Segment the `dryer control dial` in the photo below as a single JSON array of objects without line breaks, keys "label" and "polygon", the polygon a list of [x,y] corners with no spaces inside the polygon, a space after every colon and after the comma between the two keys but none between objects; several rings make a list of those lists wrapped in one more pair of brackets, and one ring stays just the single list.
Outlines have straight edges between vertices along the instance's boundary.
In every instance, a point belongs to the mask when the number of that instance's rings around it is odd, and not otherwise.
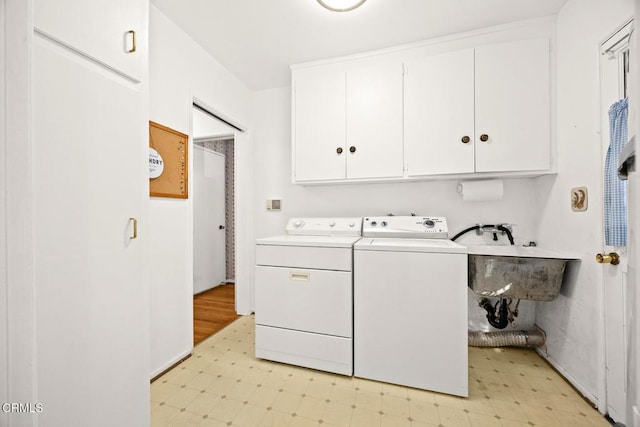
[{"label": "dryer control dial", "polygon": [[295,221],[294,225],[296,228],[300,228],[300,227],[304,226],[304,221],[298,220],[296,221]]}]

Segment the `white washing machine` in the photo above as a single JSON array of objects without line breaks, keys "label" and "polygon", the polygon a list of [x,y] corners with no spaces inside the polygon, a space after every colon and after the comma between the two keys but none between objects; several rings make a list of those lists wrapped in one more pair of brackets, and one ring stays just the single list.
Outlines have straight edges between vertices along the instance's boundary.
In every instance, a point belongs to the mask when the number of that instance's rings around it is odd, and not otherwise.
[{"label": "white washing machine", "polygon": [[360,239],[362,218],[294,218],[288,221],[285,235],[256,240],[255,315],[256,322],[255,341],[255,357],[347,375],[353,375],[353,245]]},{"label": "white washing machine", "polygon": [[362,234],[363,238],[354,246],[354,376],[461,396],[468,396],[467,303],[467,248],[449,240],[446,219],[441,217],[390,216],[364,218]]}]

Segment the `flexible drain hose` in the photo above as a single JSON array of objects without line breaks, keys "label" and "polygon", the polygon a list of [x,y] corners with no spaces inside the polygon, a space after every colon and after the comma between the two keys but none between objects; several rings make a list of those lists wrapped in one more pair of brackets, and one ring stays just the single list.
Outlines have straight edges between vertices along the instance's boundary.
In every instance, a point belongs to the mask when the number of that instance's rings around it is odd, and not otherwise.
[{"label": "flexible drain hose", "polygon": [[542,347],[545,343],[545,338],[544,333],[540,330],[535,330],[531,331],[496,331],[492,332],[474,331],[468,331],[468,345],[475,347]]}]

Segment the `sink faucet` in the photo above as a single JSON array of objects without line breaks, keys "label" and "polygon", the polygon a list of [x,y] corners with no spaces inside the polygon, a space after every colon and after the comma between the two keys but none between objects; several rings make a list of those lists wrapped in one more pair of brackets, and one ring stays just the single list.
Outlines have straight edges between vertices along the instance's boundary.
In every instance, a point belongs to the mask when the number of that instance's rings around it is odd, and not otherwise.
[{"label": "sink faucet", "polygon": [[477,234],[482,235],[485,233],[493,233],[493,240],[496,241],[498,240],[497,234],[506,235],[511,245],[514,245],[514,241],[512,233],[512,224],[502,223],[503,224],[491,225],[487,225],[477,224]]}]

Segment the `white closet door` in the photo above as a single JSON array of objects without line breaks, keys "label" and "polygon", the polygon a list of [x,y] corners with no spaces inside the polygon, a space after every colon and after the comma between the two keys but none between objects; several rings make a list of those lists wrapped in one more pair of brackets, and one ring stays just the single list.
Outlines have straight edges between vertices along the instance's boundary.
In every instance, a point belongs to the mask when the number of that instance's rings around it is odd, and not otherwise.
[{"label": "white closet door", "polygon": [[347,178],[378,178],[399,177],[403,176],[402,123],[403,76],[401,63],[383,64],[347,71],[347,105],[346,109],[347,139]]},{"label": "white closet door", "polygon": [[[146,114],[146,92],[138,86],[41,38],[35,37],[33,56],[33,146],[34,260],[37,366],[38,401],[43,402],[45,410],[39,415],[40,425],[112,426],[119,425],[149,425],[149,381],[149,297],[146,276],[145,220],[148,201],[148,124]],[[138,234],[134,240],[134,221],[129,218],[137,218]]]},{"label": "white closet door", "polygon": [[[147,0],[111,0],[107,1],[65,0],[34,0],[34,24],[37,30],[58,41],[124,74],[137,81],[141,81],[143,58],[140,47],[147,44],[143,27],[144,17],[148,12]],[[136,45],[134,52],[134,36]]]},{"label": "white closet door", "polygon": [[474,173],[474,148],[476,144],[474,136],[474,52],[472,48],[413,60],[407,63],[407,71],[405,76],[404,115],[405,160],[408,176],[465,173]]},{"label": "white closet door", "polygon": [[[548,170],[550,166],[550,96],[549,39],[531,39],[521,41],[481,46],[476,49],[475,63],[476,77],[476,172]],[[486,141],[480,141],[483,134],[488,136]]]},{"label": "white closet door", "polygon": [[194,222],[194,286],[194,294],[202,292],[217,286],[226,279],[225,260],[225,156],[198,146],[194,146],[193,155],[193,200]]}]

